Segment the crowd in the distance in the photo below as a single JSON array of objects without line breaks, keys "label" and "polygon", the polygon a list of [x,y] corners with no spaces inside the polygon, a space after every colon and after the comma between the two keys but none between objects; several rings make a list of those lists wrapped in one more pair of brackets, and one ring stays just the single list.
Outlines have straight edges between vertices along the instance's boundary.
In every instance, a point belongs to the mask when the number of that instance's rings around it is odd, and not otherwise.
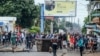
[{"label": "crowd in the distance", "polygon": [[[64,34],[60,33],[50,34],[41,34],[37,33],[37,34],[27,32],[29,33],[27,33],[19,31],[21,32],[13,32],[9,31],[11,32],[4,32],[0,33],[0,43],[3,45],[7,45],[11,44],[15,46],[21,45],[21,44],[25,43],[27,48],[32,48],[32,47],[35,43],[35,39],[51,39],[56,38],[58,40],[57,43],[57,48],[63,49],[61,48],[67,48],[69,50],[73,50],[78,49],[79,45],[79,44],[85,47],[84,48],[84,49],[89,50],[92,52],[96,51],[98,47],[97,48],[98,44],[97,40],[98,40],[96,36],[96,35],[91,34],[93,35],[87,35],[77,34],[79,33],[75,34],[65,33]],[[83,43],[82,45],[79,41],[81,37],[83,39]]]}]

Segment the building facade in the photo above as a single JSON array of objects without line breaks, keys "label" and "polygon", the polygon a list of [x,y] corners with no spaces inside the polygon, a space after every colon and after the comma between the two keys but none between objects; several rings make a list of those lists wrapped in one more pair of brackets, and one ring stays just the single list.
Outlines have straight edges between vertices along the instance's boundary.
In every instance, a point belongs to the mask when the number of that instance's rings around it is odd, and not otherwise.
[{"label": "building facade", "polygon": [[[86,7],[88,7],[89,19],[89,24],[87,26],[87,34],[90,34],[91,32],[95,33],[100,34],[100,0],[88,0],[89,2],[88,6]],[[91,28],[91,26],[92,26],[92,27]]]}]

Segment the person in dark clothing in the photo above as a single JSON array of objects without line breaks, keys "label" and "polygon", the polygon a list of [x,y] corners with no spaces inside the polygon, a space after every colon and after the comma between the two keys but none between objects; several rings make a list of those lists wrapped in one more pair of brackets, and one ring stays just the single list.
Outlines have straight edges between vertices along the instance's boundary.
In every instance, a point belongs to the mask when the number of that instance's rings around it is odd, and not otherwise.
[{"label": "person in dark clothing", "polygon": [[3,37],[3,42],[2,40],[3,45],[5,45],[6,39],[5,34],[3,34],[2,39]]},{"label": "person in dark clothing", "polygon": [[66,34],[63,34],[63,39],[62,37],[63,43],[63,48],[66,48],[67,43],[66,39],[67,41],[67,37]]},{"label": "person in dark clothing", "polygon": [[85,48],[88,49],[88,44],[89,38],[87,36],[84,38]]},{"label": "person in dark clothing", "polygon": [[35,34],[31,33],[32,39],[32,48],[34,44],[35,46]]},{"label": "person in dark clothing", "polygon": [[57,44],[58,40],[56,34],[52,40],[51,39],[52,44],[53,54],[53,56],[58,56],[56,55],[57,49]]},{"label": "person in dark clothing", "polygon": [[8,34],[8,40],[10,43],[11,35],[11,30]]},{"label": "person in dark clothing", "polygon": [[62,36],[63,35],[59,34],[58,39],[58,48],[59,46],[61,50],[62,48]]},{"label": "person in dark clothing", "polygon": [[97,37],[95,35],[93,38],[93,51],[94,53],[97,49]]},{"label": "person in dark clothing", "polygon": [[44,34],[42,38],[46,38],[46,34]]},{"label": "person in dark clothing", "polygon": [[26,40],[26,47],[27,49],[31,49],[32,48],[31,45],[32,41],[32,37],[30,33],[28,35],[27,33]]},{"label": "person in dark clothing", "polygon": [[63,40],[67,40],[67,38],[66,34],[63,34]]}]

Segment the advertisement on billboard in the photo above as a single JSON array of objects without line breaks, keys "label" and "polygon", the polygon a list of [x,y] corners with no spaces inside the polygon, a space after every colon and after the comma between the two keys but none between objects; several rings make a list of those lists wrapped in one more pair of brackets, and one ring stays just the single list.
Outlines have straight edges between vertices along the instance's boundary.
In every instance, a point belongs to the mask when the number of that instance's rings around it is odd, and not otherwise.
[{"label": "advertisement on billboard", "polygon": [[76,16],[76,2],[74,1],[66,1],[68,2],[60,1],[51,1],[45,0],[44,14],[44,16]]}]

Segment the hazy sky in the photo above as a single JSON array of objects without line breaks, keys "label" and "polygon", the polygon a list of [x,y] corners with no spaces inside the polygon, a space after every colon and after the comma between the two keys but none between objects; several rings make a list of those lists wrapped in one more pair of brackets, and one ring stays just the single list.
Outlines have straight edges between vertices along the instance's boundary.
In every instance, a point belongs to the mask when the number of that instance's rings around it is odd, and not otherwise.
[{"label": "hazy sky", "polygon": [[[88,1],[82,0],[77,0],[77,10],[76,14],[77,14],[75,18],[75,22],[73,17],[73,21],[72,19],[73,22],[78,23],[78,19],[79,19],[79,23],[82,27],[84,23],[85,22],[83,22],[85,17],[88,15],[87,7]],[[35,0],[35,4],[44,3],[44,0]],[[66,18],[67,21],[71,21],[69,18]]]}]

